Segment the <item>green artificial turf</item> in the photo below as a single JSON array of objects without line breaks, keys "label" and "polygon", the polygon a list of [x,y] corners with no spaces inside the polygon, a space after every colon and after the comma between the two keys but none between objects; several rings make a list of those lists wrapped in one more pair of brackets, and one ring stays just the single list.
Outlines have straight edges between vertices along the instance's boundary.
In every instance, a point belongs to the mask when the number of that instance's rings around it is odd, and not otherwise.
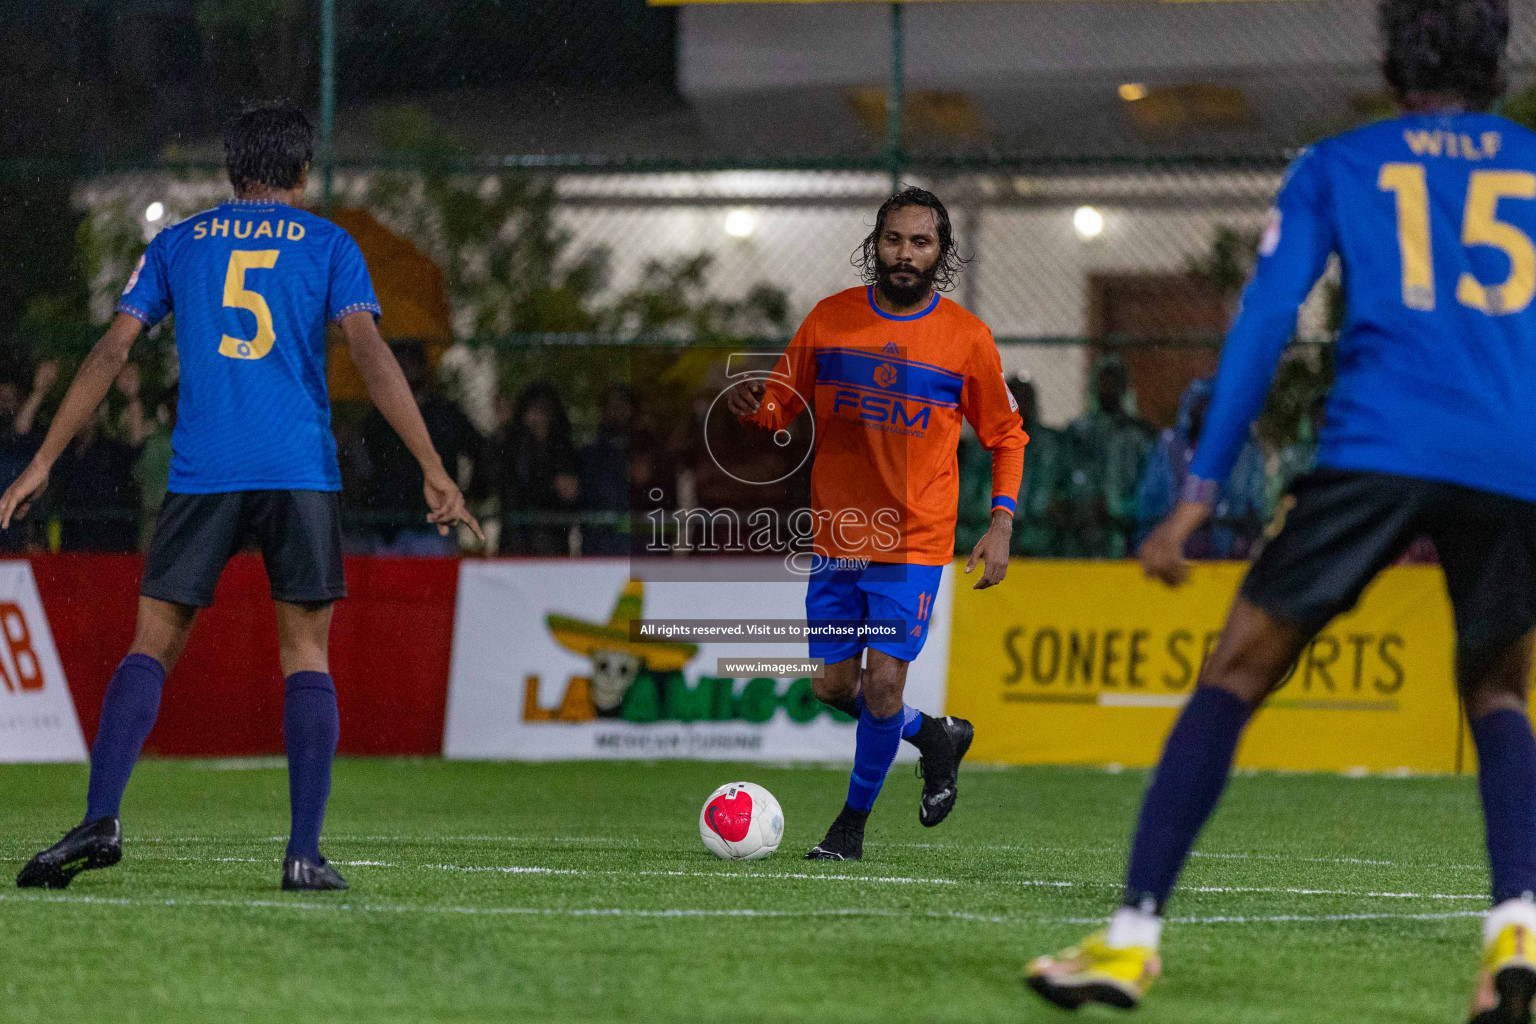
[{"label": "green artificial turf", "polygon": [[[917,824],[918,781],[899,765],[875,809],[863,863],[832,864],[801,861],[843,800],[846,771],[694,763],[504,764],[343,760],[337,766],[324,849],[354,884],[349,894],[283,894],[276,888],[288,799],[282,764],[150,761],[139,767],[125,805],[126,858],[118,868],[83,875],[63,894],[0,888],[0,1021],[218,1022],[271,1021],[1008,1022],[1067,1020],[1021,988],[1022,961],[1073,942],[1115,906],[1126,844],[1146,775],[1077,769],[967,770],[954,817],[934,831]],[[1166,973],[1135,1019],[1156,1022],[1448,1022],[1464,1020],[1486,887],[1475,785],[1470,779],[1351,779],[1309,775],[1236,777],[1174,900],[1164,944]],[[83,767],[0,767],[0,868],[10,872],[73,823],[84,802]],[[698,806],[715,786],[741,777],[767,786],[784,805],[785,845],[767,861],[732,864],[713,859],[697,838]],[[1121,1020],[1113,1010],[1091,1009],[1080,1019]]]}]

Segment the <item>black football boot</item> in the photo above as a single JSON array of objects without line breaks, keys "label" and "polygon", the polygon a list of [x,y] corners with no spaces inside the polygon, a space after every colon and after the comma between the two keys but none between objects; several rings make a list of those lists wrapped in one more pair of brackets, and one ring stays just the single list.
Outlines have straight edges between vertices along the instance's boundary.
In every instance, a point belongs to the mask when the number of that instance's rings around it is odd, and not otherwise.
[{"label": "black football boot", "polygon": [[934,827],[946,819],[956,803],[958,769],[974,738],[974,728],[969,721],[951,716],[936,718],[925,716],[922,726],[912,740],[922,753],[917,771],[924,784],[920,804],[920,823],[926,827]]},{"label": "black football boot", "polygon": [[17,875],[17,886],[23,888],[33,887],[64,890],[81,871],[110,867],[120,862],[122,854],[122,832],[119,818],[111,816],[81,825],[67,832],[61,840],[33,857]]},{"label": "black football boot", "polygon": [[318,862],[302,856],[288,856],[284,861],[280,888],[285,891],[312,891],[345,890],[349,888],[348,883],[323,856]]},{"label": "black football boot", "polygon": [[861,861],[863,839],[868,813],[855,810],[846,804],[822,841],[805,855],[806,860]]}]

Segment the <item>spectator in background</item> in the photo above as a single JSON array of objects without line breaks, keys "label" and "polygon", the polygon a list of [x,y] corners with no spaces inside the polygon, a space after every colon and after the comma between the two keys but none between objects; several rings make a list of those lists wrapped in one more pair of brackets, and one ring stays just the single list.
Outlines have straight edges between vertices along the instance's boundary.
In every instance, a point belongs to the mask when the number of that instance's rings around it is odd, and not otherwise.
[{"label": "spectator in background", "polygon": [[51,476],[51,490],[60,526],[59,548],[64,551],[131,552],[138,548],[137,515],[141,504],[134,472],[139,452],[137,446],[111,436],[108,403],[103,403],[55,464]]},{"label": "spectator in background", "polygon": [[1135,415],[1127,368],[1117,355],[1102,356],[1094,365],[1090,410],[1070,424],[1066,431],[1072,450],[1072,472],[1070,480],[1073,531],[1068,539],[1068,553],[1081,557],[1120,558],[1130,552],[1129,539],[1135,525],[1135,493],[1155,432],[1151,425]]},{"label": "spectator in background", "polygon": [[[43,434],[36,427],[37,416],[46,397],[59,375],[58,362],[49,360],[39,365],[35,371],[31,393],[23,399],[21,386],[15,381],[0,381],[0,486],[8,487],[22,472],[40,445]],[[5,531],[0,531],[0,551],[17,552],[26,549],[36,526],[24,520]]]},{"label": "spectator in background", "polygon": [[[418,462],[376,406],[370,406],[362,425],[358,458],[361,470],[363,499],[375,525],[364,548],[379,555],[444,557],[458,554],[458,538],[454,531],[443,537],[437,527],[426,522],[429,510],[423,493],[424,477]],[[420,340],[406,339],[389,344],[413,393],[434,448],[450,474],[459,482],[472,474],[485,442],[459,405],[441,393],[429,366],[425,345]]]},{"label": "spectator in background", "polygon": [[[1263,532],[1265,517],[1265,457],[1251,434],[1239,455],[1233,470],[1218,492],[1211,518],[1191,536],[1184,550],[1191,559],[1247,559]],[[1214,377],[1193,380],[1181,398],[1175,426],[1163,431],[1149,459],[1136,495],[1137,528],[1134,544],[1138,545],[1175,507],[1194,454],[1214,389]]]},{"label": "spectator in background", "polygon": [[[611,385],[604,394],[596,439],[578,452],[579,507],[585,512],[621,515],[628,512],[630,505],[630,390],[622,385]],[[617,524],[590,522],[582,526],[582,553],[589,555],[626,555],[630,549],[627,523],[622,531]]]},{"label": "spectator in background", "polygon": [[163,393],[141,449],[136,467],[136,477],[140,494],[139,549],[147,552],[152,537],[159,512],[166,495],[173,453],[172,438],[177,423],[179,388],[174,383]]},{"label": "spectator in background", "polygon": [[493,439],[485,459],[494,475],[491,487],[500,500],[501,515],[499,553],[506,554],[560,556],[570,554],[570,521],[578,507],[579,479],[568,414],[553,385],[539,380],[524,388],[515,405],[512,416]]},{"label": "spectator in background", "polygon": [[1029,441],[1024,464],[1024,472],[1017,500],[1017,519],[1011,543],[1012,554],[1036,557],[1055,557],[1065,554],[1064,530],[1070,520],[1068,493],[1070,481],[1069,451],[1063,432],[1039,422],[1037,391],[1032,381],[1017,376],[1009,380],[1008,386],[1018,407]]},{"label": "spectator in background", "polygon": [[137,365],[129,362],[120,373],[116,381],[116,388],[124,403],[116,425],[116,437],[137,452],[156,428],[156,422],[147,415],[142,398],[142,377]]},{"label": "spectator in background", "polygon": [[677,474],[673,454],[664,440],[650,430],[640,429],[630,438],[629,455],[629,508],[637,518],[655,510],[671,511],[677,508]]},{"label": "spectator in background", "polygon": [[1275,456],[1274,468],[1266,489],[1266,521],[1272,519],[1296,479],[1314,468],[1316,460],[1319,434],[1323,424],[1327,395],[1319,395],[1313,400],[1307,415],[1297,421],[1295,436],[1281,446]]},{"label": "spectator in background", "polygon": [[[1009,551],[1014,555],[1032,557],[1056,557],[1066,553],[1065,531],[1071,519],[1068,491],[1070,468],[1068,446],[1063,432],[1039,423],[1036,388],[1031,380],[1016,376],[1007,382],[1030,440],[1026,451],[1022,480],[1016,500],[1015,524]],[[956,549],[972,548],[990,525],[991,481],[990,456],[968,432],[960,447],[961,503]]]}]

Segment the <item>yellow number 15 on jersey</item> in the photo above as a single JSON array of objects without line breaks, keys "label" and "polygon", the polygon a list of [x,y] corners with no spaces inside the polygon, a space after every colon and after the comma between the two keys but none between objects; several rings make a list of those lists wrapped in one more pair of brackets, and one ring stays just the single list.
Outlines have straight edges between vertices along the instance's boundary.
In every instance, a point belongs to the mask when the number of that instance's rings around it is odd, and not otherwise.
[{"label": "yellow number 15 on jersey", "polygon": [[245,309],[254,315],[257,325],[256,336],[251,339],[236,338],[227,334],[222,336],[219,353],[224,356],[237,359],[258,360],[266,356],[276,341],[271,311],[263,296],[245,287],[245,273],[251,269],[271,269],[277,261],[280,250],[256,250],[236,250],[231,252],[224,286],[223,303],[226,308]]},{"label": "yellow number 15 on jersey", "polygon": [[[1499,249],[1510,258],[1510,273],[1504,283],[1484,285],[1468,272],[1460,274],[1455,297],[1461,304],[1493,316],[1524,312],[1536,295],[1536,249],[1527,233],[1495,216],[1501,198],[1536,199],[1536,174],[1520,171],[1473,171],[1469,179],[1461,240],[1464,246],[1485,245]],[[1398,238],[1402,271],[1402,300],[1407,307],[1428,312],[1436,305],[1426,172],[1422,163],[1387,163],[1379,171],[1378,188],[1395,194]]]}]

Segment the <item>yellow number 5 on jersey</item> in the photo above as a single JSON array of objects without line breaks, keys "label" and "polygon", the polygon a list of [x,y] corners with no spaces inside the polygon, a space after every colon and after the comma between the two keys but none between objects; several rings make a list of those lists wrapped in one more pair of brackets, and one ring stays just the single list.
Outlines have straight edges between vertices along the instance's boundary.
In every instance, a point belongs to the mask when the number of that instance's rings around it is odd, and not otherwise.
[{"label": "yellow number 5 on jersey", "polygon": [[220,354],[229,358],[257,360],[267,355],[276,341],[271,311],[262,295],[245,287],[245,274],[248,269],[270,269],[276,264],[280,250],[236,250],[231,252],[224,288],[223,301],[225,308],[246,309],[255,316],[257,327],[255,338],[249,340],[223,335],[219,349]]},{"label": "yellow number 5 on jersey", "polygon": [[1465,210],[1462,241],[1466,246],[1487,245],[1500,249],[1508,255],[1511,265],[1509,277],[1502,285],[1483,285],[1470,272],[1460,275],[1456,295],[1460,303],[1491,315],[1522,312],[1536,296],[1536,251],[1529,236],[1514,226],[1498,220],[1495,215],[1499,200],[1504,197],[1526,199],[1536,198],[1536,176],[1528,172],[1506,171],[1478,171],[1471,175]]},{"label": "yellow number 5 on jersey", "polygon": [[[1523,312],[1536,296],[1536,248],[1528,234],[1496,217],[1498,203],[1502,198],[1536,199],[1536,176],[1526,171],[1474,171],[1470,176],[1463,222],[1462,243],[1466,246],[1486,245],[1503,251],[1510,260],[1510,274],[1503,283],[1484,285],[1467,271],[1459,276],[1455,297],[1461,304],[1493,316]],[[1396,196],[1398,238],[1402,271],[1402,299],[1409,308],[1427,311],[1435,309],[1435,302],[1426,175],[1423,164],[1389,163],[1380,168],[1378,187]]]}]

